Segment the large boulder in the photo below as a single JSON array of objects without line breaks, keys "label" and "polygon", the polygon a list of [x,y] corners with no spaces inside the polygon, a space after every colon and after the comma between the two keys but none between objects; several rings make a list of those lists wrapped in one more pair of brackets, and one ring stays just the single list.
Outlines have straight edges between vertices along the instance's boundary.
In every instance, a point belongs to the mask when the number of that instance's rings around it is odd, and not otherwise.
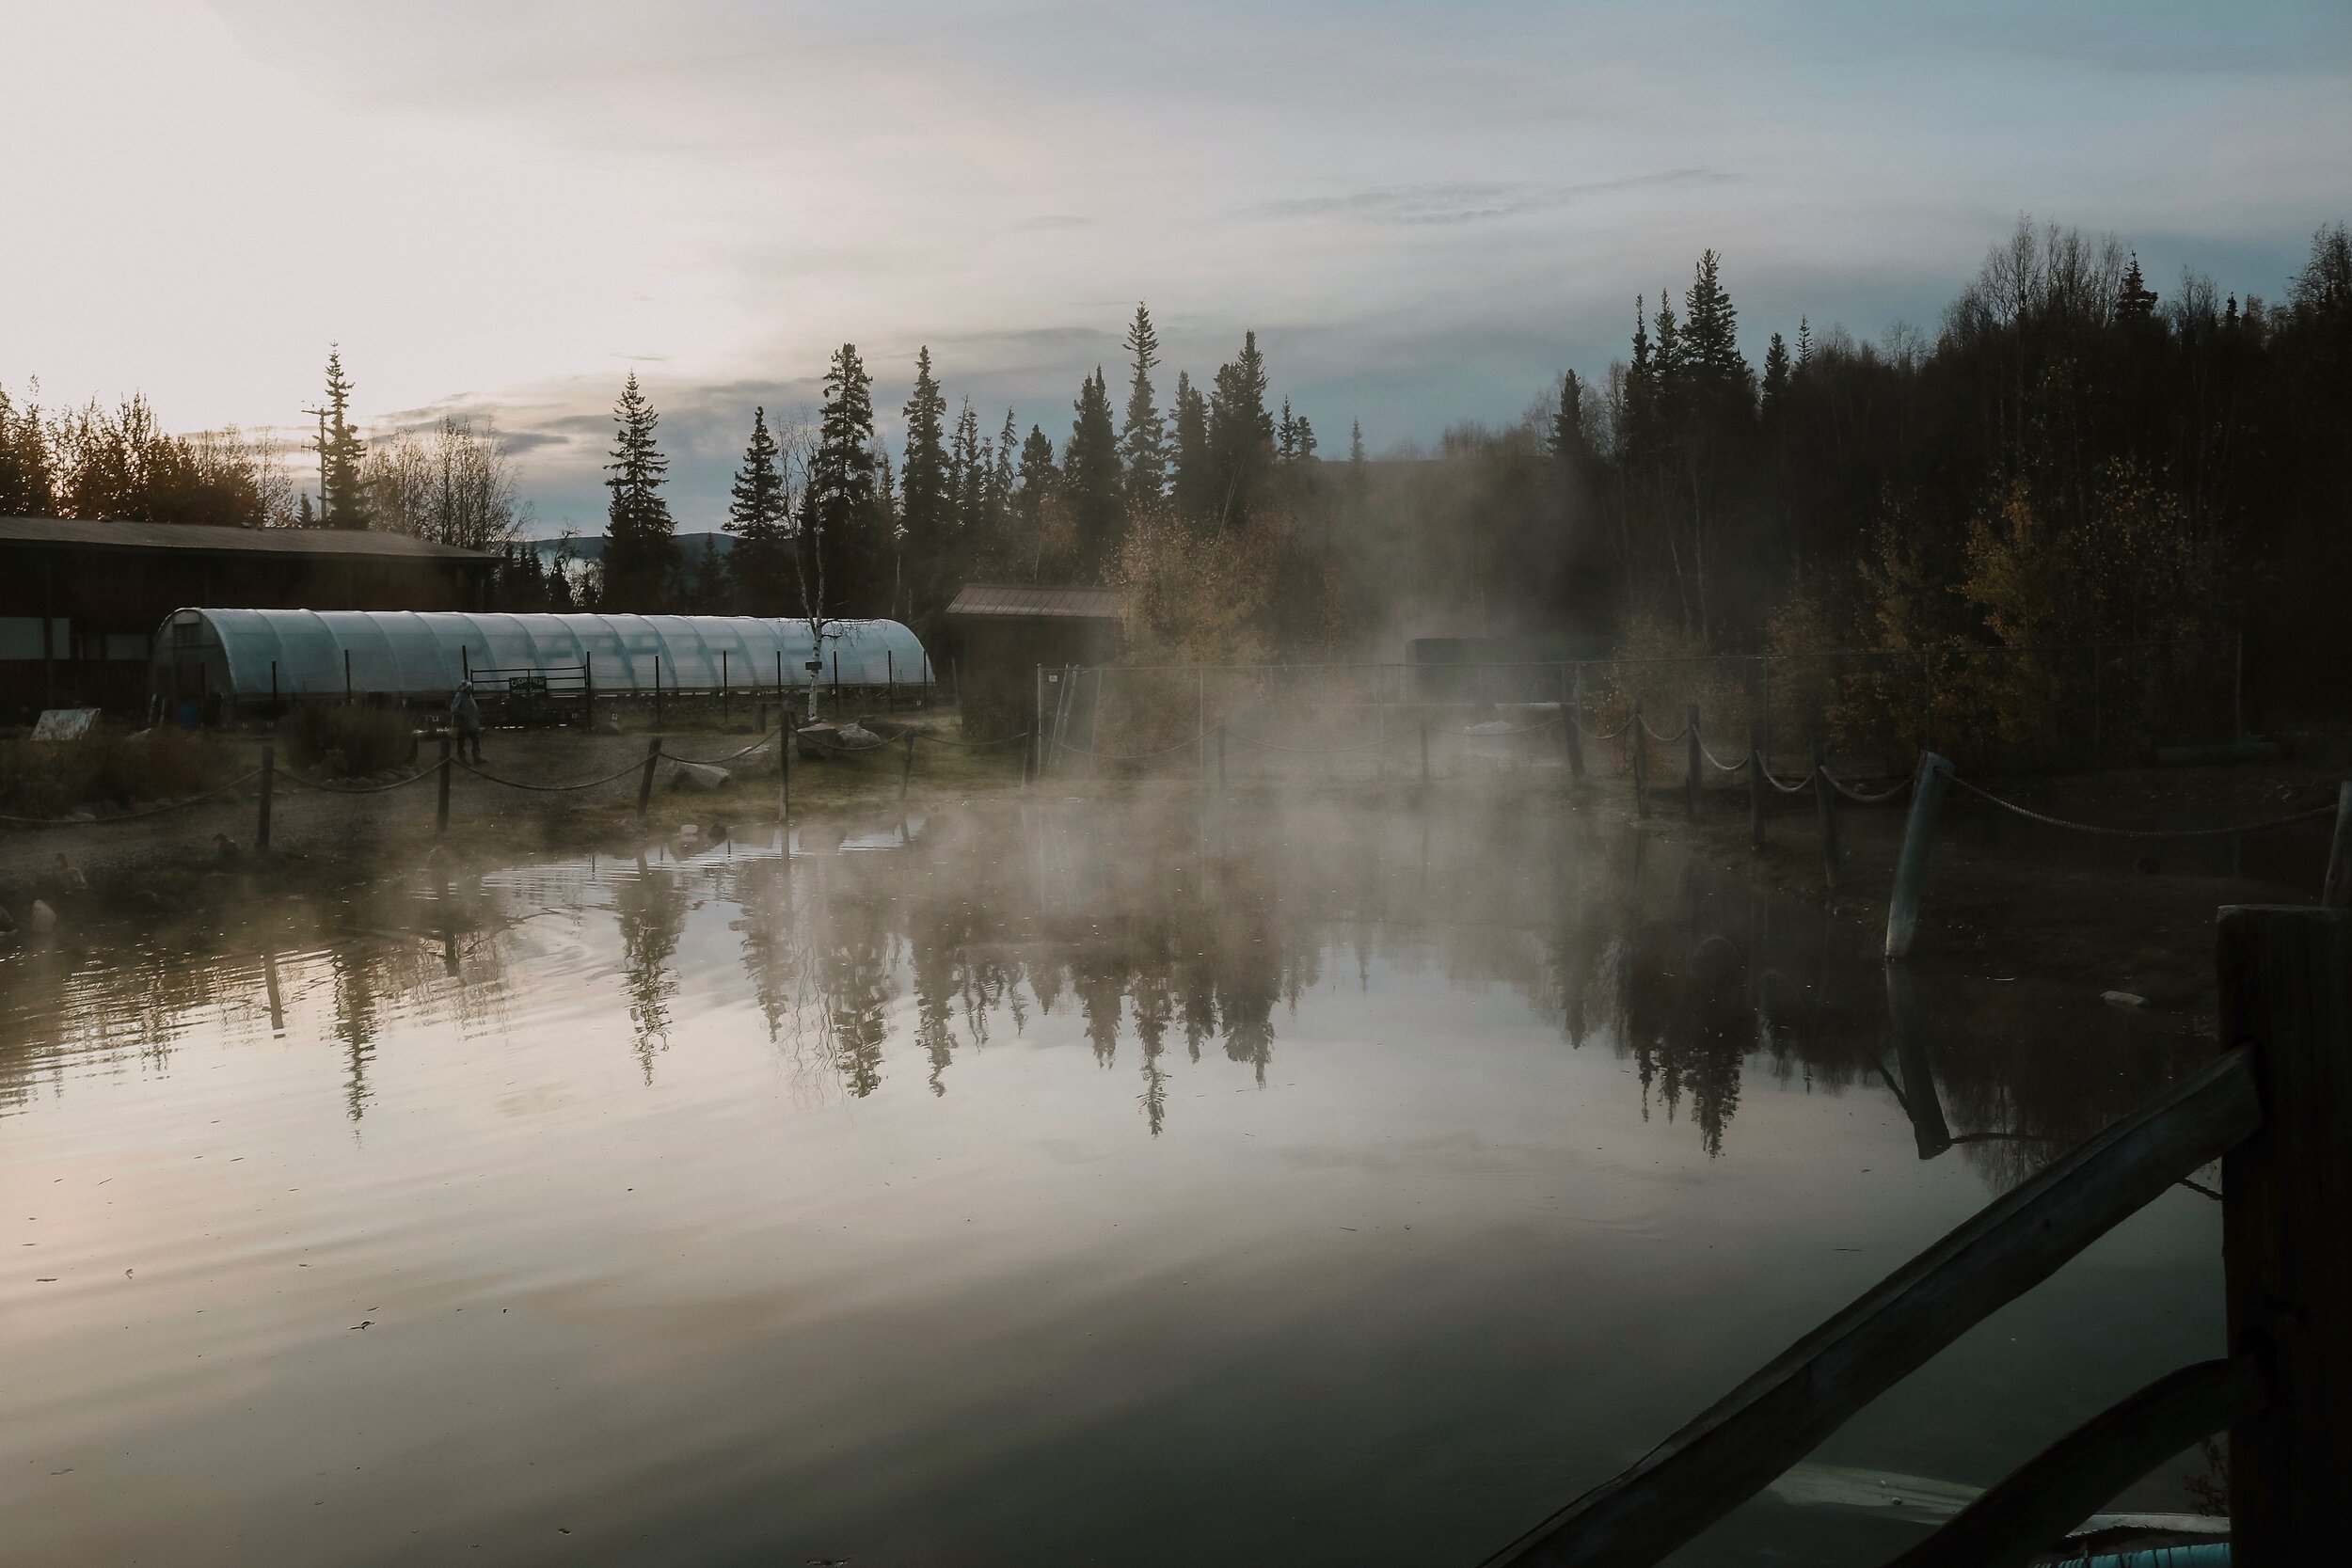
[{"label": "large boulder", "polygon": [[731,774],[728,768],[714,765],[682,761],[677,761],[671,784],[674,790],[708,792],[721,788],[729,781]]}]

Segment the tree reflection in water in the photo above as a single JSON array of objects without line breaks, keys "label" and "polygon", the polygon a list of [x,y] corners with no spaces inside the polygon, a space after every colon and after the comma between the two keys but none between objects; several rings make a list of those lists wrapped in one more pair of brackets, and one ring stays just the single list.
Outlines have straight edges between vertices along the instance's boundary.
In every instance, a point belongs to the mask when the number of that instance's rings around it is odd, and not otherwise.
[{"label": "tree reflection in water", "polygon": [[[2013,1184],[2204,1057],[2201,1038],[2090,1008],[2066,1040],[2052,1040],[2048,996],[1923,966],[1890,988],[1867,929],[1765,900],[1745,881],[1661,835],[1521,802],[1431,812],[1235,800],[1158,810],[1025,805],[937,820],[905,850],[793,858],[744,844],[679,863],[650,854],[612,875],[599,863],[513,867],[475,880],[433,876],[357,900],[273,908],[194,928],[124,933],[119,947],[14,954],[0,965],[0,1113],[63,1084],[67,1058],[117,1059],[167,1071],[173,1043],[195,1022],[330,1037],[343,1055],[345,1114],[366,1114],[376,1056],[395,1027],[437,1016],[486,1035],[549,984],[517,933],[549,913],[572,921],[596,963],[597,906],[609,908],[629,1047],[649,1084],[685,1010],[741,1006],[808,1086],[863,1099],[902,1065],[945,1097],[960,1054],[1070,1006],[1098,1069],[1115,1069],[1132,1030],[1142,1128],[1169,1132],[1174,1036],[1193,1065],[1212,1040],[1262,1088],[1281,1041],[1275,1016],[1324,983],[1327,957],[1345,956],[1359,989],[1434,971],[1462,992],[1503,987],[1558,1027],[1564,1049],[1608,1048],[1631,1067],[1630,1114],[1686,1121],[1710,1155],[1727,1148],[1752,1074],[1801,1092],[1883,1091],[1912,1119],[1923,1159],[1955,1147],[1994,1185]],[[682,991],[679,964],[731,934],[742,980]]]}]

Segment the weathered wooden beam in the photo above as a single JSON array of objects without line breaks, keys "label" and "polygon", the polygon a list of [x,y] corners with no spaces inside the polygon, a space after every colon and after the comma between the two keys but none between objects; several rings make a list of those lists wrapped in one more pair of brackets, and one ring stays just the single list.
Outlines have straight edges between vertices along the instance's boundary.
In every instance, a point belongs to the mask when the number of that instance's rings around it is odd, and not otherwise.
[{"label": "weathered wooden beam", "polygon": [[2163,1377],[2076,1428],[1986,1492],[1928,1539],[1890,1561],[1887,1568],[2024,1568],[2131,1484],[2176,1453],[2262,1408],[2265,1395],[2260,1361],[2250,1354],[2196,1364]]},{"label": "weathered wooden beam", "polygon": [[2352,1117],[2352,913],[2333,910],[2250,906],[2223,909],[2218,929],[2219,1037],[2223,1047],[2255,1051],[2263,1125],[2223,1161],[2225,1294],[2232,1351],[2265,1357],[2278,1399],[2269,1411],[2233,1425],[2229,1451],[2234,1561],[2241,1568],[2285,1568],[2333,1560],[2343,1546],[2343,1507],[2352,1459],[2352,1246],[2345,1242],[2345,1216],[2352,1212],[2352,1166],[2342,1143]]},{"label": "weathered wooden beam", "polygon": [[1646,1568],[1759,1491],[1869,1402],[1990,1314],[2026,1291],[2170,1185],[2254,1132],[2261,1117],[2249,1053],[2233,1052],[2135,1113],[2102,1131],[2038,1176],[1992,1203],[1803,1338],[1626,1471],[1594,1488],[1486,1560],[1489,1568]]}]

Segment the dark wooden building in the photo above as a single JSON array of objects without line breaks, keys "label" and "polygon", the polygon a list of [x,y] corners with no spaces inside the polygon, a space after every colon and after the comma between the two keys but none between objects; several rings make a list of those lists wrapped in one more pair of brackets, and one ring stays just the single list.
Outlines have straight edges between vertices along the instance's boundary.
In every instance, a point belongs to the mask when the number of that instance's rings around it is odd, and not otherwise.
[{"label": "dark wooden building", "polygon": [[1052,671],[1066,665],[1099,665],[1118,658],[1123,642],[1124,596],[1112,588],[1005,584],[967,584],[946,610],[964,733],[988,738],[1027,727],[1035,715],[1040,667]]},{"label": "dark wooden building", "polygon": [[18,713],[44,706],[98,705],[128,710],[145,706],[152,639],[167,615],[179,608],[459,610],[482,610],[496,557],[399,534],[362,531],[266,530],[98,520],[0,516],[0,703]]}]

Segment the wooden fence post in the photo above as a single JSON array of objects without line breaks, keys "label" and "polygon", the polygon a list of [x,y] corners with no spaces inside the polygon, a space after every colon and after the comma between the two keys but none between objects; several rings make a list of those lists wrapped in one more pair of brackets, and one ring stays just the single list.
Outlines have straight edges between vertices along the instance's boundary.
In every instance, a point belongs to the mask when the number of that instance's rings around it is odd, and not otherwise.
[{"label": "wooden fence post", "polygon": [[1883,956],[1891,959],[1905,958],[1912,947],[1935,817],[1951,771],[1949,761],[1931,752],[1922,752],[1915,776],[1910,812],[1897,865],[1889,908]]},{"label": "wooden fence post", "polygon": [[1704,762],[1704,749],[1700,732],[1699,710],[1696,704],[1688,705],[1686,716],[1686,732],[1687,739],[1685,798],[1687,818],[1695,820]]},{"label": "wooden fence post", "polygon": [[901,804],[907,800],[917,736],[912,730],[906,735],[899,798]]},{"label": "wooden fence post", "polygon": [[257,822],[254,845],[257,854],[266,852],[270,846],[275,772],[274,743],[265,741],[262,749]]},{"label": "wooden fence post", "polygon": [[788,859],[788,822],[791,768],[796,740],[795,716],[787,704],[779,707],[777,739],[779,751],[779,791],[778,822],[786,831],[785,852]]},{"label": "wooden fence post", "polygon": [[2239,1568],[2281,1568],[2325,1560],[2343,1546],[2341,1507],[2345,1476],[2352,1475],[2352,1426],[2344,1419],[2352,1393],[2352,1249],[2344,1245],[2344,1217],[2352,1202],[2352,1164],[2341,1153],[2342,1130],[2352,1116],[2352,914],[2333,910],[2251,906],[2222,909],[2218,931],[2219,1040],[2225,1050],[2251,1042],[2263,1116],[2259,1129],[2222,1158],[2225,1289],[2231,1349],[2266,1363],[2269,1408],[2233,1425],[2229,1450],[2233,1560]]},{"label": "wooden fence post", "polygon": [[1630,728],[1632,743],[1632,772],[1637,817],[1646,817],[1648,811],[1646,789],[1647,754],[1646,733],[1641,699],[1637,697],[1634,702]]},{"label": "wooden fence post", "polygon": [[593,732],[595,722],[594,714],[595,691],[593,671],[593,653],[583,653],[581,669],[582,676],[582,726]]},{"label": "wooden fence post", "polygon": [[895,713],[895,650],[885,648],[886,669],[886,695],[885,713]]},{"label": "wooden fence post", "polygon": [[1765,847],[1766,768],[1760,719],[1752,718],[1750,732],[1749,761],[1749,786],[1752,848],[1760,851]]},{"label": "wooden fence post", "polygon": [[2321,907],[2332,910],[2352,910],[2352,780],[2340,783],[2338,804],[2328,864],[2323,882]]},{"label": "wooden fence post", "polygon": [[658,729],[662,725],[662,690],[660,656],[658,652],[654,657],[653,679],[654,690],[654,713]]},{"label": "wooden fence post", "polygon": [[453,751],[452,735],[446,727],[440,733],[437,789],[437,833],[446,834],[450,817],[450,801]]},{"label": "wooden fence post", "polygon": [[641,827],[646,819],[656,768],[662,752],[662,740],[659,735],[650,739],[642,771],[637,801],[637,816]]},{"label": "wooden fence post", "polygon": [[1816,731],[1811,743],[1812,779],[1820,833],[1822,860],[1826,891],[1836,892],[1839,885],[1839,850],[1836,806],[1834,788],[1830,784],[1825,770],[1825,746],[1821,736]]}]

